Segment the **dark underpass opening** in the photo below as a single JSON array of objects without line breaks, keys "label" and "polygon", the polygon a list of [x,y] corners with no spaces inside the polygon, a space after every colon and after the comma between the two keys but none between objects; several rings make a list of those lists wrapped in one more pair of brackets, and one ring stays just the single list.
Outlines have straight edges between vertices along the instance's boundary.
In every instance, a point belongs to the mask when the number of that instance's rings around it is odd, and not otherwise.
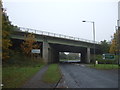
[{"label": "dark underpass opening", "polygon": [[67,52],[59,52],[59,62],[62,63],[80,63],[81,61],[81,53],[77,53]]}]

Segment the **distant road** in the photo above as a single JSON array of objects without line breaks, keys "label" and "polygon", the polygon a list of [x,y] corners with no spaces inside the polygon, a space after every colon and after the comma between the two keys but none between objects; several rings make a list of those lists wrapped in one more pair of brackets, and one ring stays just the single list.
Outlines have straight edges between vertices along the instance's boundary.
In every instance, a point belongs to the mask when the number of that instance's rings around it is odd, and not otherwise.
[{"label": "distant road", "polygon": [[62,85],[62,87],[73,88],[118,88],[118,74],[117,70],[98,70],[87,67],[83,64],[60,64],[60,67],[63,75],[63,79],[61,83]]},{"label": "distant road", "polygon": [[60,62],[80,62],[80,60],[60,60]]}]

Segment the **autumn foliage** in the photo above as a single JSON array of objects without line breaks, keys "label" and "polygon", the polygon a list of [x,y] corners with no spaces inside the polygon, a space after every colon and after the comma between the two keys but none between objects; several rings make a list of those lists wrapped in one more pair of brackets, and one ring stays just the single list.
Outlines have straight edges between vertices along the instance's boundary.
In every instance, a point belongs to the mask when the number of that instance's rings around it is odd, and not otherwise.
[{"label": "autumn foliage", "polygon": [[5,60],[9,59],[10,55],[9,56],[10,50],[10,46],[12,46],[11,39],[10,41],[10,36],[12,29],[13,25],[11,25],[11,22],[10,22],[8,17],[4,9],[2,7],[2,60],[7,61]]},{"label": "autumn foliage", "polygon": [[9,58],[9,47],[12,46],[11,40],[6,37],[9,36],[10,33],[7,31],[3,31],[2,36],[2,43],[3,41],[2,46],[3,51],[2,58],[4,60],[5,60]]},{"label": "autumn foliage", "polygon": [[120,30],[118,30],[115,34],[114,32],[114,36],[112,40],[112,41],[109,52],[114,54],[118,54],[117,53],[120,49],[118,49],[120,46]]},{"label": "autumn foliage", "polygon": [[26,56],[31,56],[31,50],[34,49],[38,49],[40,46],[37,44],[35,36],[32,34],[27,34],[29,35],[25,35],[24,38],[25,36],[24,41],[21,45],[21,48],[23,52],[23,54],[24,52]]}]

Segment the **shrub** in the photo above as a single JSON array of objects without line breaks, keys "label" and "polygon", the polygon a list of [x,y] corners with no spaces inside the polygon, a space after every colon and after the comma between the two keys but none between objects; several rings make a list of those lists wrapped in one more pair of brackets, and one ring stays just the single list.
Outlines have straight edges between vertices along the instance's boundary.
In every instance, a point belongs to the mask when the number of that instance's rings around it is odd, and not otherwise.
[{"label": "shrub", "polygon": [[[110,64],[117,64],[118,62],[118,57],[119,56],[115,55],[115,60],[103,60],[102,55],[96,55],[95,58],[96,62],[97,60],[99,64],[105,64],[103,63]],[[91,57],[91,63],[94,63],[94,59],[92,54]]]}]

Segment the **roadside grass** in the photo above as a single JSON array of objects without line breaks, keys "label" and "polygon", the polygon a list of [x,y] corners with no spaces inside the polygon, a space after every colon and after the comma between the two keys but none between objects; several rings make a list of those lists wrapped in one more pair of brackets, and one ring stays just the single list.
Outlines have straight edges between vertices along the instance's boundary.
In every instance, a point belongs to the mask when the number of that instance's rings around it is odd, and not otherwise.
[{"label": "roadside grass", "polygon": [[39,64],[39,66],[35,66],[33,67],[29,66],[25,67],[26,66],[22,67],[17,66],[19,67],[14,66],[8,67],[3,67],[3,70],[2,77],[3,75],[2,79],[3,77],[3,82],[2,83],[4,84],[3,88],[19,88],[23,83],[24,85],[25,81],[27,81],[29,79],[37,72],[44,66],[43,64]]},{"label": "roadside grass", "polygon": [[11,51],[11,55],[10,59],[2,63],[2,83],[4,84],[3,88],[19,88],[28,80],[36,73],[45,65],[42,61],[43,61],[42,58],[35,58],[35,59],[30,57],[26,57],[23,53],[13,51],[12,53]]},{"label": "roadside grass", "polygon": [[120,69],[120,66],[116,65],[118,64],[96,64],[94,67],[94,64],[88,64],[90,65],[86,65],[92,68],[101,69]]},{"label": "roadside grass", "polygon": [[49,65],[48,69],[44,74],[42,80],[43,82],[48,83],[57,83],[61,77],[60,69],[59,68],[58,64],[53,64]]}]

